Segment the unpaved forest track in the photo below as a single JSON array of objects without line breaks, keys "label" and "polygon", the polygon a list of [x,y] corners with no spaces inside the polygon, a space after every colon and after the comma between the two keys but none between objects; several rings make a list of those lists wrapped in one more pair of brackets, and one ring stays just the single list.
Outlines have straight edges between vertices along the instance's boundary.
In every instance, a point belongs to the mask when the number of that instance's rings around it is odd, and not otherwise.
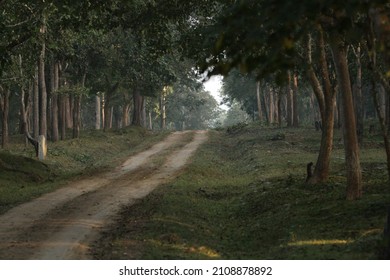
[{"label": "unpaved forest track", "polygon": [[[136,200],[145,196],[162,184],[174,179],[200,145],[207,140],[207,131],[188,132],[174,132],[164,140],[156,144],[149,149],[131,157],[114,171],[90,178],[74,182],[56,191],[42,196],[30,202],[21,205],[12,209],[0,217],[0,259],[89,259],[89,244],[95,240],[103,227],[107,225],[123,206],[132,204]],[[165,162],[161,165],[156,165],[152,160],[159,157],[165,157]],[[188,142],[189,133],[194,133],[193,139]]]}]

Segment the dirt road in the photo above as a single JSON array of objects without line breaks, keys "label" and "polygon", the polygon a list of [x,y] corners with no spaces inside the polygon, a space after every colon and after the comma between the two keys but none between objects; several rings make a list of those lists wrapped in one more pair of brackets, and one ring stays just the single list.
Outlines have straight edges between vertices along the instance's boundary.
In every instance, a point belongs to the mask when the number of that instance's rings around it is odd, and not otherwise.
[{"label": "dirt road", "polygon": [[102,228],[110,223],[112,219],[124,205],[131,205],[134,201],[147,195],[157,187],[175,178],[183,168],[191,156],[207,138],[207,131],[195,131],[193,138],[188,138],[192,132],[175,132],[149,149],[133,156],[111,172],[90,178],[74,182],[54,192],[42,196],[28,203],[15,207],[0,217],[0,259],[89,259],[89,246],[98,236]]}]

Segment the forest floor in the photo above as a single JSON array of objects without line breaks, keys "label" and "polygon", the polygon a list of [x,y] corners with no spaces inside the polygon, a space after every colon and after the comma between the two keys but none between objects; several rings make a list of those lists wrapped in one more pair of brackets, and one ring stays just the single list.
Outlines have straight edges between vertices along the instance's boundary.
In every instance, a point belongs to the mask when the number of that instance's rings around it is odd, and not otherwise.
[{"label": "forest floor", "polygon": [[159,188],[130,207],[125,207],[113,225],[105,230],[98,242],[93,247],[92,253],[95,259],[381,259],[384,245],[383,232],[386,220],[387,208],[390,204],[390,191],[386,168],[386,158],[380,135],[366,135],[361,150],[361,163],[363,171],[364,193],[362,200],[346,201],[344,150],[340,130],[336,131],[332,156],[330,177],[327,183],[311,186],[305,183],[307,163],[317,161],[321,132],[311,128],[290,129],[267,128],[254,124],[231,127],[220,131],[209,131],[209,140],[201,146],[189,164],[177,179]]},{"label": "forest floor", "polygon": [[[89,259],[89,246],[97,237],[101,229],[109,224],[122,207],[132,205],[136,200],[145,196],[158,186],[167,183],[178,175],[192,155],[201,144],[207,140],[207,132],[203,131],[189,132],[175,132],[151,147],[130,157],[123,163],[112,171],[107,171],[70,182],[58,189],[43,195],[31,201],[12,208],[0,216],[0,259]],[[9,166],[7,170],[13,170]],[[3,160],[3,164],[7,163]]]},{"label": "forest floor", "polygon": [[[312,128],[282,129],[251,124],[236,126],[221,130],[149,134],[145,131],[133,128],[112,133],[92,132],[80,139],[51,143],[48,160],[43,163],[0,151],[0,166],[8,171],[0,173],[0,235],[0,259],[381,259],[384,245],[383,230],[390,201],[390,191],[386,168],[386,158],[380,134],[366,135],[360,152],[365,194],[357,201],[346,201],[344,151],[340,131],[336,129],[331,164],[331,174],[328,182],[312,186],[305,184],[307,162],[316,162],[322,133]],[[23,144],[15,151],[20,154],[27,154]]]}]

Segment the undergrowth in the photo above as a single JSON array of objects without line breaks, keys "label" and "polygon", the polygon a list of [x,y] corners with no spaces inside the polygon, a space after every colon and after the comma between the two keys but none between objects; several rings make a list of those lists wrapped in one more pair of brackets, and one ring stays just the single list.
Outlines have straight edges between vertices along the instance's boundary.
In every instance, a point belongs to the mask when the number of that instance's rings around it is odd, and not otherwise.
[{"label": "undergrowth", "polygon": [[92,250],[95,258],[102,259],[374,259],[381,258],[382,236],[387,207],[390,203],[390,194],[385,165],[385,153],[375,138],[362,149],[362,162],[364,182],[364,197],[357,201],[346,201],[343,146],[336,140],[341,136],[336,135],[331,167],[332,173],[327,183],[311,186],[305,184],[306,164],[311,161],[315,162],[319,146],[320,134],[311,129],[267,129],[249,125],[225,132],[210,131],[208,142],[201,147],[183,173],[174,182],[158,189],[135,205],[123,210],[114,227],[107,230]]}]

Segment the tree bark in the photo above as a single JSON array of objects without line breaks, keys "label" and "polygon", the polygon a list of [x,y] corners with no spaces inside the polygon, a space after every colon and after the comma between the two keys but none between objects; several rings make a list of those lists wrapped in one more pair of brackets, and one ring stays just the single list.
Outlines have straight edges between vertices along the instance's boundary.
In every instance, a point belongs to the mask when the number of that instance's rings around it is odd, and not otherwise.
[{"label": "tree bark", "polygon": [[146,104],[146,97],[143,97],[142,100],[142,105],[141,105],[142,110],[141,117],[142,115],[141,119],[141,123],[142,127],[146,128],[147,126],[147,121]]},{"label": "tree bark", "polygon": [[260,122],[263,122],[262,104],[261,101],[261,86],[260,81],[257,81],[256,86],[256,91],[257,103],[258,117]]},{"label": "tree bark", "polygon": [[34,81],[34,87],[33,85],[34,90],[33,104],[33,124],[34,138],[38,140],[39,132],[39,86],[39,72],[38,65],[37,65],[35,70]]},{"label": "tree bark", "polygon": [[376,81],[372,81],[372,88],[373,86],[372,94],[376,111],[378,116],[382,132],[382,136],[384,140],[385,149],[386,153],[387,161],[387,166],[388,176],[390,179],[390,142],[389,131],[386,125],[386,121],[384,116],[384,112],[381,109],[380,103],[378,99],[378,93],[377,86],[375,82]]},{"label": "tree bark", "polygon": [[[78,92],[74,94],[73,113],[73,138],[78,138],[80,137],[81,119],[81,108],[82,92]],[[85,68],[83,71],[80,83],[79,84],[82,90],[84,89],[86,80],[87,73]]]},{"label": "tree bark", "polygon": [[125,127],[129,126],[130,116],[130,106],[131,108],[130,104],[125,104],[122,109],[122,113],[123,125]]},{"label": "tree bark", "polygon": [[165,98],[165,94],[164,89],[160,97],[160,104],[161,122],[161,128],[163,131],[166,127],[166,109]]},{"label": "tree bark", "polygon": [[143,100],[143,96],[141,96],[138,88],[134,90],[133,95],[134,108],[133,115],[132,125],[138,126],[142,126],[142,112]]},{"label": "tree bark", "polygon": [[148,128],[149,130],[153,130],[152,114],[153,113],[149,111],[148,116],[149,114],[149,119],[148,117],[149,121],[149,125]]},{"label": "tree bark", "polygon": [[39,78],[40,100],[40,107],[39,130],[39,134],[45,136],[46,139],[47,137],[47,91],[45,77],[45,55],[46,45],[45,40],[46,28],[46,24],[44,23],[41,28],[40,33],[41,31],[42,38],[41,49],[39,57]]},{"label": "tree bark", "polygon": [[67,97],[63,94],[59,96],[59,118],[60,132],[61,140],[65,140],[66,138],[66,101]]},{"label": "tree bark", "polygon": [[343,135],[345,155],[347,178],[347,200],[356,200],[362,196],[362,175],[359,154],[359,148],[357,134],[352,90],[350,80],[347,57],[347,48],[341,40],[335,38],[331,45],[336,71],[339,88],[342,97],[343,119]]},{"label": "tree bark", "polygon": [[277,101],[277,115],[278,127],[281,128],[282,126],[282,98],[281,94],[278,94]]},{"label": "tree bark", "polygon": [[362,90],[362,74],[361,53],[361,49],[360,45],[355,49],[354,47],[353,50],[355,55],[356,61],[356,66],[357,70],[356,77],[356,81],[354,87],[353,86],[354,92],[354,100],[356,116],[357,132],[359,144],[360,146],[363,142],[364,126],[363,120],[364,122],[363,116],[364,108]]},{"label": "tree bark", "polygon": [[51,110],[52,114],[51,121],[52,126],[51,124],[52,141],[55,142],[59,140],[59,136],[58,117],[58,94],[57,92],[59,88],[59,63],[55,62],[52,67],[52,71],[51,75],[52,77],[51,104]]},{"label": "tree bark", "polygon": [[271,88],[270,87],[269,94],[269,123],[271,126],[274,122],[275,109],[274,98],[274,90]]},{"label": "tree bark", "polygon": [[[383,21],[378,21],[380,15],[380,11],[376,10],[372,10],[370,16],[371,22],[370,31],[368,34],[367,46],[366,44],[369,61],[369,68],[372,73],[374,78],[376,78],[372,80],[372,94],[376,111],[379,118],[379,122],[381,127],[382,135],[384,142],[387,160],[388,176],[390,180],[390,139],[389,135],[390,127],[390,110],[389,106],[390,85],[389,79],[385,75],[379,68],[377,64],[377,37],[375,29],[381,29],[388,25],[385,23],[389,20]],[[377,94],[377,83],[375,82],[379,82],[387,93],[386,117],[383,117],[381,112],[380,105]],[[386,31],[390,34],[390,28]],[[389,38],[386,35],[385,38]],[[385,122],[387,117],[387,123]]]},{"label": "tree bark", "polygon": [[74,101],[73,106],[73,138],[79,138],[80,136],[81,118],[81,98],[82,98],[81,94],[75,94],[73,100]]},{"label": "tree bark", "polygon": [[100,130],[101,128],[101,99],[99,94],[98,92],[95,96],[95,128],[96,130]]},{"label": "tree bark", "polygon": [[322,29],[319,27],[318,40],[317,44],[320,51],[320,57],[319,61],[320,75],[323,79],[323,82],[321,83],[314,69],[312,60],[311,49],[312,42],[309,36],[306,47],[306,60],[308,64],[307,70],[307,74],[319,106],[322,124],[322,132],[320,149],[314,171],[312,177],[307,180],[308,183],[313,184],[323,182],[328,180],[330,168],[330,159],[333,146],[334,124],[335,92],[330,81],[330,75],[328,69],[327,57]]},{"label": "tree bark", "polygon": [[287,106],[286,111],[286,115],[287,127],[292,127],[293,123],[293,103],[292,98],[291,79],[291,74],[289,71],[288,76],[288,83],[286,87],[286,100],[287,100],[286,104]]},{"label": "tree bark", "polygon": [[299,116],[298,111],[299,113],[298,106],[298,77],[296,73],[294,73],[293,80],[293,84],[292,88],[293,92],[293,127],[299,128]]},{"label": "tree bark", "polygon": [[0,106],[2,113],[2,148],[4,148],[8,145],[9,139],[9,127],[8,123],[9,115],[9,109],[10,89],[8,88],[4,89],[0,88]]}]

